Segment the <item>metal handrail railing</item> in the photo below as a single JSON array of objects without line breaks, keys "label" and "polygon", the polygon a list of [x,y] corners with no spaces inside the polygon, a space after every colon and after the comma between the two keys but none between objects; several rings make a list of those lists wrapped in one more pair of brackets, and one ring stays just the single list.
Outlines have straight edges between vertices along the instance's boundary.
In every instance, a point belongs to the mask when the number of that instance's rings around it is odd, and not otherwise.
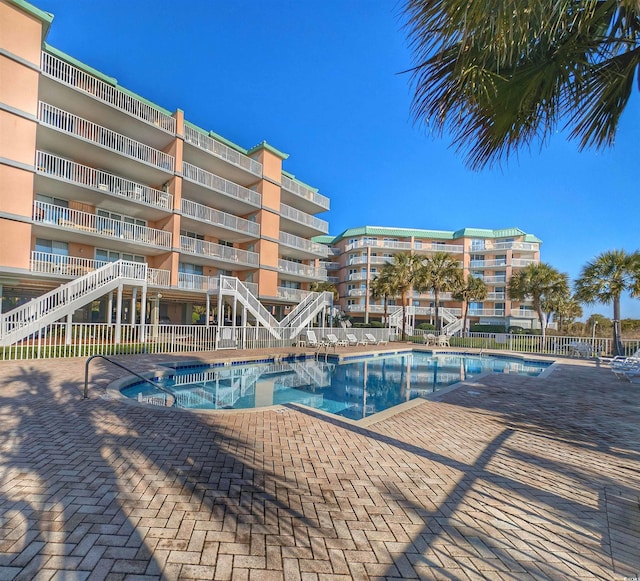
[{"label": "metal handrail railing", "polygon": [[169,395],[173,398],[173,403],[170,407],[174,406],[176,401],[175,394],[140,374],[112,359],[99,353],[88,358],[85,365],[85,380],[83,394],[83,399],[88,399],[88,387],[89,365],[94,358],[101,358],[115,365],[150,384],[155,388]]}]

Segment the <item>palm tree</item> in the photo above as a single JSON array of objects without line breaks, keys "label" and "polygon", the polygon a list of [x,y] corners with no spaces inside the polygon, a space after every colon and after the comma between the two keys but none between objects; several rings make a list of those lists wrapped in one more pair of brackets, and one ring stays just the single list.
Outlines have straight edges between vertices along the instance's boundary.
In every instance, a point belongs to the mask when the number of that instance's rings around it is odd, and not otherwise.
[{"label": "palm tree", "polygon": [[613,303],[613,355],[623,355],[623,349],[620,334],[620,299],[622,294],[626,292],[635,297],[640,296],[640,252],[627,253],[623,250],[611,250],[598,255],[595,259],[584,266],[578,279],[575,284],[576,296],[582,302],[588,304],[598,303],[607,304]]},{"label": "palm tree", "polygon": [[419,256],[403,253],[399,253],[394,256],[388,267],[387,275],[390,279],[395,296],[400,296],[402,309],[402,340],[406,340],[406,311],[408,304],[409,291],[413,289],[419,292],[425,291],[425,272],[422,260]]},{"label": "palm tree", "polygon": [[370,284],[370,292],[372,300],[383,300],[384,310],[382,322],[384,323],[387,321],[388,313],[388,299],[391,297],[396,295],[396,290],[394,287],[391,265],[390,263],[385,263],[382,267],[379,274],[374,277]]},{"label": "palm tree", "polygon": [[333,294],[334,302],[337,302],[339,298],[339,294],[337,288],[333,283],[326,281],[319,281],[311,284],[310,289],[311,291],[320,293],[325,292],[330,292]]},{"label": "palm tree", "polygon": [[439,133],[450,132],[458,149],[465,151],[468,164],[475,170],[491,164],[538,140],[542,143],[553,134],[561,121],[570,129],[570,138],[579,140],[580,148],[612,146],[621,115],[629,100],[640,64],[640,4],[635,0],[576,0],[504,2],[500,0],[406,0],[404,7],[409,44],[413,54],[412,82],[414,90],[412,109],[415,119]]},{"label": "palm tree", "polygon": [[559,326],[558,330],[561,334],[563,331],[564,323],[572,324],[577,318],[582,317],[583,311],[579,302],[575,296],[569,296],[567,297],[558,297],[553,299],[549,304],[548,312],[554,314],[554,317],[558,319]]},{"label": "palm tree", "polygon": [[437,252],[424,261],[425,275],[425,284],[426,288],[432,290],[434,294],[436,330],[440,330],[439,310],[440,296],[441,292],[456,291],[463,283],[463,272],[458,261],[452,256],[445,252]]},{"label": "palm tree", "polygon": [[465,284],[452,293],[453,298],[463,302],[463,330],[467,330],[467,320],[469,303],[473,301],[482,301],[487,297],[488,293],[487,287],[483,279],[469,275]]},{"label": "palm tree", "polygon": [[564,293],[568,293],[569,286],[567,274],[561,273],[553,267],[545,263],[531,263],[512,275],[508,284],[508,295],[511,300],[521,301],[530,299],[538,316],[542,332],[543,342],[546,335],[546,323],[542,305],[552,297],[560,296]]}]

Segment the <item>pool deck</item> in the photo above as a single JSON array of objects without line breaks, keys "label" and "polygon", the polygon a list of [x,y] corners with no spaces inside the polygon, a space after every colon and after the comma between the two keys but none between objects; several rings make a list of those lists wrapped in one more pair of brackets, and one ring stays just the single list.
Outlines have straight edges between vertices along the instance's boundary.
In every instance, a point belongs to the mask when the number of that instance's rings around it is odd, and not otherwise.
[{"label": "pool deck", "polygon": [[[640,577],[640,385],[617,380],[610,371],[592,361],[561,359],[541,378],[491,374],[363,426],[294,406],[244,412],[197,412],[144,406],[109,397],[106,386],[126,373],[98,359],[91,364],[91,398],[82,400],[85,359],[68,359],[0,363],[0,579],[112,580],[179,579],[251,580],[418,579],[631,579]],[[237,351],[169,356],[129,356],[115,359],[142,372],[162,361],[237,357]],[[267,352],[244,353],[259,358]]]}]

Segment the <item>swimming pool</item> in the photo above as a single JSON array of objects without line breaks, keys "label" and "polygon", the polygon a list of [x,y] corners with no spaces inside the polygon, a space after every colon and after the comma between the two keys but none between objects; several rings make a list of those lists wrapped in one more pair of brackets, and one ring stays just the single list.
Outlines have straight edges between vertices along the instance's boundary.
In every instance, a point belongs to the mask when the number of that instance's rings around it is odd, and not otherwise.
[{"label": "swimming pool", "polygon": [[165,375],[153,379],[163,390],[156,389],[150,384],[137,380],[121,390],[122,394],[139,402],[195,409],[247,409],[279,404],[298,403],[355,420],[363,418],[417,397],[423,397],[455,383],[490,372],[537,376],[553,362],[498,356],[479,356],[445,353],[405,352],[388,356],[384,355],[345,359],[327,358],[286,359],[281,361],[265,361],[244,365],[221,364],[177,366]]}]

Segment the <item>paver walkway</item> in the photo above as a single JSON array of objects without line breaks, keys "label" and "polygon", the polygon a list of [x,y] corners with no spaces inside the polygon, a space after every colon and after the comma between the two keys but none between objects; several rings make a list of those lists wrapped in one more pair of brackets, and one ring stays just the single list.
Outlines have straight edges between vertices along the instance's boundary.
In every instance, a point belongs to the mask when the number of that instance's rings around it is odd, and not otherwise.
[{"label": "paver walkway", "polygon": [[[495,374],[364,427],[357,427],[320,414],[292,407],[250,412],[192,412],[142,406],[100,397],[107,383],[122,373],[96,360],[91,400],[81,400],[85,360],[52,361],[0,363],[0,579],[245,579],[249,580],[344,579],[631,579],[640,573],[640,386],[617,381],[609,371],[589,362],[565,361],[544,379]],[[166,356],[119,358],[140,370]]]}]

